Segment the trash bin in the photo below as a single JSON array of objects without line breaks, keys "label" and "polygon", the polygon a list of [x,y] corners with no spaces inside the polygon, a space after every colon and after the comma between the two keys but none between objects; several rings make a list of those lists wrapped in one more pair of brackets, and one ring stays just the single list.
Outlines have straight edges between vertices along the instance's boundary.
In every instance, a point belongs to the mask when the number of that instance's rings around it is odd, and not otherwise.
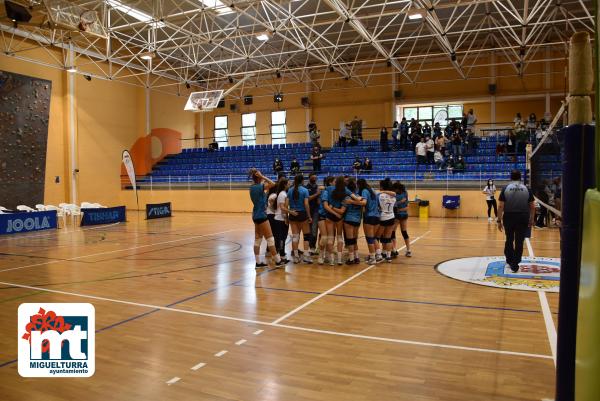
[{"label": "trash bin", "polygon": [[428,219],[429,215],[429,201],[427,200],[420,200],[419,203],[419,218],[422,219]]}]

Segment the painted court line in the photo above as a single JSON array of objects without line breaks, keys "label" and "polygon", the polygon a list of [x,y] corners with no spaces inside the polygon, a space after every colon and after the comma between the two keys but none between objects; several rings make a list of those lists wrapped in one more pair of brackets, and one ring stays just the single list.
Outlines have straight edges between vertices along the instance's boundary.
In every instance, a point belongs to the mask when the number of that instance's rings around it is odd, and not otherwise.
[{"label": "painted court line", "polygon": [[171,385],[174,384],[180,380],[182,379],[179,377],[173,377],[173,378],[167,381],[166,383],[167,385]]},{"label": "painted court line", "polygon": [[[553,361],[556,368],[557,338],[557,332],[554,323],[549,305],[545,291],[537,291],[543,315]],[[535,258],[534,252],[529,238],[526,238],[525,240],[528,251],[530,257]]]},{"label": "painted court line", "polygon": [[[300,311],[318,300],[324,297],[358,277],[376,266],[374,265],[370,265],[347,279],[326,291],[314,297],[308,301],[296,308],[280,317],[272,322],[275,325],[299,312]],[[431,231],[427,231],[427,232],[411,241],[410,243],[412,244],[427,235]],[[405,249],[405,246],[399,249],[400,250]]]},{"label": "painted court line", "polygon": [[31,267],[46,265],[57,263],[77,260],[89,257],[128,251],[133,250],[172,243],[190,240],[205,237],[218,235],[226,233],[237,230],[233,229],[215,233],[195,236],[160,242],[143,245],[115,250],[101,252],[92,254],[84,255],[79,256],[71,258],[38,263],[22,266],[0,270],[0,273],[10,271],[23,269]]},{"label": "painted court line", "polygon": [[206,364],[206,363],[201,362],[194,366],[189,369],[196,371],[201,368],[207,365]]},{"label": "painted court line", "polygon": [[239,346],[242,345],[248,341],[246,339],[242,339],[238,341],[234,344]]},{"label": "painted court line", "polygon": [[190,370],[197,370],[206,366],[207,365],[203,362],[200,362],[200,363],[191,367]]},{"label": "painted court line", "polygon": [[[333,335],[394,343],[417,345],[440,348],[463,350],[511,355],[531,357],[534,358],[551,359],[552,356],[537,354],[529,354],[507,351],[489,349],[465,347],[443,344],[438,344],[421,342],[383,337],[370,336],[307,328],[296,326],[278,324],[248,319],[239,318],[222,315],[212,314],[156,305],[138,303],[116,299],[95,296],[42,288],[12,283],[0,282],[3,285],[7,285],[19,288],[25,288],[47,292],[98,300],[143,307],[154,309],[214,318],[235,321],[252,324],[289,329],[293,330]],[[255,336],[261,334],[264,330],[260,329],[253,333]]]},{"label": "painted court line", "polygon": [[460,350],[499,354],[534,358],[551,359],[553,356],[517,352],[500,350],[495,350],[480,348],[460,346],[444,344],[440,344],[407,340],[387,338],[355,334],[326,330],[315,329],[297,326],[278,324],[274,324],[272,326],[308,332],[309,332],[355,338],[378,341],[384,341],[394,343],[431,347],[438,348]]},{"label": "painted court line", "polygon": [[227,350],[223,350],[219,352],[214,355],[216,357],[221,357],[227,353],[229,352]]}]

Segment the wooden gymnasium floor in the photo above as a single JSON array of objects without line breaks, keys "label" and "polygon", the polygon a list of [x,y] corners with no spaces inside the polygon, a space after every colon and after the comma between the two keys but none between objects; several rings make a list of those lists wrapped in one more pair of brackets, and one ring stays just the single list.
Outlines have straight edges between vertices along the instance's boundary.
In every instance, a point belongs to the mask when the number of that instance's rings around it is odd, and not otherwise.
[{"label": "wooden gymnasium floor", "polygon": [[[160,400],[327,401],[540,400],[554,395],[554,365],[538,293],[490,288],[449,279],[435,272],[433,265],[454,257],[502,255],[502,235],[484,220],[431,219],[424,222],[412,217],[408,227],[414,242],[414,258],[399,257],[393,264],[346,266],[290,265],[285,269],[255,272],[252,250],[253,232],[249,214],[178,213],[171,219],[146,221],[130,212],[127,224],[0,238],[0,400]],[[17,373],[17,307],[23,302],[91,302],[96,308],[96,375],[87,379],[24,379]],[[536,256],[559,256],[557,230],[536,231],[532,244]],[[549,305],[556,321],[557,295],[548,293]]]}]

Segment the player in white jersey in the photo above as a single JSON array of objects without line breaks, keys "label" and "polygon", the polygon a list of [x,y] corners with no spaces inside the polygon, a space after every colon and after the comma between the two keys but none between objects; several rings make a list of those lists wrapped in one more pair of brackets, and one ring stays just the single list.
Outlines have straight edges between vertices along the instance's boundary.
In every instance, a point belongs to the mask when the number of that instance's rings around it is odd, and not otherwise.
[{"label": "player in white jersey", "polygon": [[392,232],[394,231],[395,223],[394,206],[396,202],[395,195],[392,195],[393,187],[390,179],[386,178],[380,182],[380,192],[378,195],[378,200],[381,213],[380,216],[380,224],[379,235],[385,259],[390,264],[392,260],[391,254],[392,250]]}]

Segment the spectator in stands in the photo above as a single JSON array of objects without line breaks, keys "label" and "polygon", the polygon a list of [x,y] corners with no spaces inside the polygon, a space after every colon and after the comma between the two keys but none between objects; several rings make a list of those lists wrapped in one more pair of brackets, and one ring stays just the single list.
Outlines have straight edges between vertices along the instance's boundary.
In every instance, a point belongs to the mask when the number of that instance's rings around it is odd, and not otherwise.
[{"label": "spectator in stands", "polygon": [[408,150],[409,148],[409,125],[407,122],[405,117],[403,117],[400,124],[400,148],[403,150]]},{"label": "spectator in stands", "polygon": [[453,173],[464,173],[466,169],[466,162],[463,157],[462,155],[459,155],[457,160],[455,164],[453,169]]},{"label": "spectator in stands", "polygon": [[462,131],[465,131],[467,128],[468,122],[468,118],[467,114],[463,112],[460,124],[459,125]]},{"label": "spectator in stands", "polygon": [[428,164],[432,164],[434,163],[434,159],[435,145],[433,140],[430,136],[426,136],[425,139],[427,154],[427,162]]},{"label": "spectator in stands", "polygon": [[366,157],[362,167],[364,171],[368,172],[372,171],[373,167],[371,160],[367,157]]},{"label": "spectator in stands", "polygon": [[359,140],[359,127],[360,121],[356,115],[351,122],[350,124],[351,126],[351,138],[357,141]]},{"label": "spectator in stands", "polygon": [[386,152],[389,150],[388,137],[388,132],[386,127],[382,127],[380,131],[380,151],[382,152]]},{"label": "spectator in stands", "polygon": [[466,129],[472,131],[470,132],[474,132],[476,121],[477,123],[477,118],[474,114],[474,112],[472,108],[470,108],[468,113],[467,116],[467,122]]},{"label": "spectator in stands", "polygon": [[452,152],[455,157],[459,155],[462,155],[462,139],[460,133],[459,128],[456,128],[454,132],[451,140],[452,146]]},{"label": "spectator in stands", "polygon": [[426,122],[425,121],[425,125],[423,127],[422,131],[423,135],[428,136],[430,136],[432,132],[432,129],[430,125]]},{"label": "spectator in stands", "polygon": [[398,146],[399,126],[397,121],[394,121],[393,125],[392,126],[392,139],[393,143],[392,148],[393,151],[397,151],[398,150]]},{"label": "spectator in stands", "polygon": [[409,125],[410,132],[409,132],[411,136],[413,135],[417,128],[417,121],[413,118],[412,118]]},{"label": "spectator in stands", "polygon": [[323,157],[323,155],[319,147],[318,146],[314,146],[311,155],[311,159],[313,163],[313,172],[320,172],[321,170],[321,161]]},{"label": "spectator in stands", "polygon": [[320,136],[320,131],[316,129],[311,131],[310,130],[309,135],[311,140],[312,146],[316,146],[320,147],[320,142],[319,144]]},{"label": "spectator in stands", "polygon": [[339,140],[338,144],[339,146],[344,148],[345,150],[348,140],[351,139],[351,133],[349,124],[344,124],[344,127],[342,127],[339,133]]},{"label": "spectator in stands", "polygon": [[363,166],[361,161],[359,157],[357,155],[354,162],[352,166],[355,173],[358,174],[362,168]]},{"label": "spectator in stands", "polygon": [[454,132],[454,120],[450,120],[452,121],[445,127],[444,131],[444,135],[449,139],[451,138]]},{"label": "spectator in stands", "polygon": [[538,125],[537,120],[536,114],[535,113],[531,113],[526,123],[526,128],[528,136],[527,137],[530,143],[535,143],[535,139],[536,129]]},{"label": "spectator in stands", "polygon": [[473,154],[477,146],[477,139],[475,134],[473,130],[469,130],[467,134],[466,142],[467,144],[467,148],[468,154]]},{"label": "spectator in stands", "polygon": [[436,149],[434,153],[434,160],[435,164],[439,171],[446,167],[445,161],[443,155],[440,150]]},{"label": "spectator in stands", "polygon": [[450,154],[446,164],[446,169],[450,172],[452,172],[456,164],[456,161],[453,154]]},{"label": "spectator in stands", "polygon": [[514,120],[513,118],[513,123],[514,127],[520,126],[522,122],[522,118],[520,112],[516,113]]},{"label": "spectator in stands", "polygon": [[433,138],[435,141],[438,137],[442,136],[442,130],[440,125],[438,121],[434,124],[433,131]]},{"label": "spectator in stands", "polygon": [[543,126],[542,124],[537,124],[536,130],[535,133],[535,142],[533,142],[534,145],[538,144],[542,139],[544,135],[544,131]]},{"label": "spectator in stands", "polygon": [[420,141],[415,145],[415,149],[417,164],[425,164],[427,161],[427,148],[426,141],[425,137],[422,137]]},{"label": "spectator in stands", "polygon": [[317,126],[314,120],[311,120],[308,126],[309,133],[317,130]]},{"label": "spectator in stands", "polygon": [[416,145],[421,142],[421,137],[417,132],[416,130],[412,132],[411,137],[411,149],[416,152]]},{"label": "spectator in stands", "polygon": [[300,165],[296,158],[294,157],[290,165],[290,173],[293,175],[295,175],[299,173],[300,169]]},{"label": "spectator in stands", "polygon": [[273,170],[276,175],[279,175],[280,172],[283,172],[284,168],[282,161],[278,158],[276,158],[273,164]]},{"label": "spectator in stands", "polygon": [[446,155],[446,144],[447,138],[443,135],[441,135],[436,138],[435,143],[435,149],[439,151],[443,157]]},{"label": "spectator in stands", "polygon": [[514,155],[517,144],[517,136],[513,130],[508,133],[508,137],[506,145],[506,153],[510,155]]}]

